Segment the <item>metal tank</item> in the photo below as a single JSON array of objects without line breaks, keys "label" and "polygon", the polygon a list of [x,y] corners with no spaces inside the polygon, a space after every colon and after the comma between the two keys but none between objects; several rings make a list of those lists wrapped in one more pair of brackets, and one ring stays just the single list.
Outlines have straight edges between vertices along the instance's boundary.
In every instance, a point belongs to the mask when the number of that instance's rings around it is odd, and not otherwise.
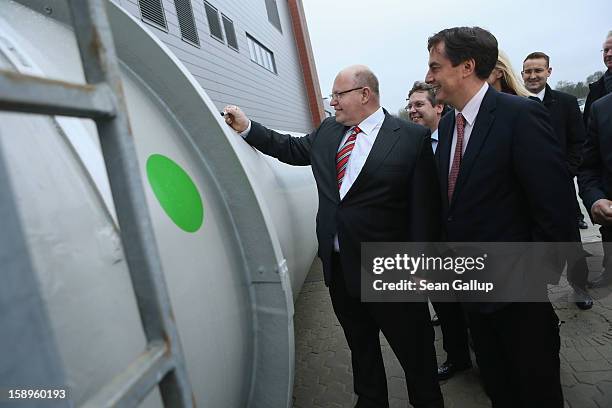
[{"label": "metal tank", "polygon": [[[294,367],[293,304],[316,252],[315,231],[316,187],[309,167],[290,167],[257,152],[226,126],[212,102],[179,60],[137,20],[111,2],[106,9],[120,62],[123,85],[145,193],[196,407],[290,407]],[[86,401],[141,354],[146,343],[119,235],[117,219],[95,126],[90,120],[0,112],[0,146],[34,274],[36,288],[21,300],[25,306],[40,301],[53,335],[39,340],[40,346],[55,354],[76,407]],[[5,1],[0,2],[0,69],[72,82],[84,82],[77,46],[64,1]],[[0,384],[10,384],[13,377],[25,378],[37,368],[23,364],[11,352],[20,340],[18,328],[36,321],[19,321],[7,306],[0,309],[0,325],[17,329],[4,338],[10,348],[0,351],[5,368],[0,368]],[[153,391],[143,402],[143,406],[162,406],[158,391]],[[9,262],[27,254],[15,253],[2,261]],[[10,241],[10,227],[0,232]]]}]

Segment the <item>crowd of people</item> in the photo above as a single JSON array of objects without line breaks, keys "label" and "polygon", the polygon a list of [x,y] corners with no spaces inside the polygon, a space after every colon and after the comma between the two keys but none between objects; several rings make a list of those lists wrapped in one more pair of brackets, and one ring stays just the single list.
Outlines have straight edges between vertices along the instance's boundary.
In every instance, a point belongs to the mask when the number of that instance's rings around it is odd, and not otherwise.
[{"label": "crowd of people", "polygon": [[515,73],[492,33],[478,27],[456,27],[440,31],[428,39],[429,63],[425,82],[416,82],[408,95],[409,123],[393,116],[380,106],[379,85],[375,74],[366,66],[356,64],[337,73],[330,98],[335,113],[304,138],[281,134],[249,119],[238,106],[224,108],[225,122],[258,150],[291,165],[310,165],[317,185],[319,201],[316,227],[320,258],[334,311],[342,327],[351,352],[356,407],[389,407],[388,390],[379,337],[381,330],[404,370],[410,403],[416,408],[445,406],[438,381],[472,366],[468,337],[470,333],[484,388],[494,407],[564,407],[559,358],[560,342],[558,319],[550,302],[433,303],[442,326],[447,361],[438,368],[434,345],[434,333],[426,302],[366,302],[361,299],[360,244],[367,242],[566,242],[582,250],[579,229],[583,224],[573,181],[577,175],[581,196],[593,222],[601,225],[605,256],[602,274],[589,283],[585,257],[566,258],[568,280],[576,292],[576,306],[586,310],[594,305],[587,288],[612,284],[612,251],[608,244],[612,237],[612,167],[612,31],[605,40],[602,53],[607,72],[591,87],[583,117],[574,97],[551,89],[546,82],[552,71],[549,55],[538,51],[525,56],[520,80]]}]

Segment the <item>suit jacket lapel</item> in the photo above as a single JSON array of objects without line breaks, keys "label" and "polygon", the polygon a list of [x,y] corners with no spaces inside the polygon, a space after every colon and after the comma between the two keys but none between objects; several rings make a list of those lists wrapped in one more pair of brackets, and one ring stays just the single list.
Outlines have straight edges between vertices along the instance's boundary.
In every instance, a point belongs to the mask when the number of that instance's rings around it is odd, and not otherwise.
[{"label": "suit jacket lapel", "polygon": [[377,168],[381,165],[393,146],[394,146],[398,139],[399,135],[396,131],[399,127],[395,119],[385,111],[385,118],[370,152],[358,176],[343,199],[344,200],[348,199],[353,194],[362,186],[369,173],[375,172]]},{"label": "suit jacket lapel", "polygon": [[496,97],[498,92],[490,86],[482,102],[475,121],[475,125],[471,132],[465,152],[461,162],[461,166],[453,194],[453,198],[456,198],[460,193],[462,186],[468,179],[471,170],[475,163],[484,142],[489,134],[489,130],[495,117],[493,113],[496,105]]},{"label": "suit jacket lapel", "polygon": [[555,104],[556,99],[549,85],[547,83],[545,90],[544,97],[543,101],[542,101],[545,106],[550,109],[551,105]]}]

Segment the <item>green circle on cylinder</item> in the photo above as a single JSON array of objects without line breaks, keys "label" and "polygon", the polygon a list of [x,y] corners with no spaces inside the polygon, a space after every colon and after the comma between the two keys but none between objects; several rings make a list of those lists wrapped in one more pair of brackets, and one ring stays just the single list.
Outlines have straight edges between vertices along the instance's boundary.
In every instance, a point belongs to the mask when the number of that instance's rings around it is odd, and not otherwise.
[{"label": "green circle on cylinder", "polygon": [[195,232],[202,226],[204,218],[204,213],[202,201],[200,194],[196,186],[190,177],[179,165],[169,158],[160,154],[153,154],[147,159],[146,168],[148,180],[155,195],[161,206],[170,219],[180,228],[187,232]]}]

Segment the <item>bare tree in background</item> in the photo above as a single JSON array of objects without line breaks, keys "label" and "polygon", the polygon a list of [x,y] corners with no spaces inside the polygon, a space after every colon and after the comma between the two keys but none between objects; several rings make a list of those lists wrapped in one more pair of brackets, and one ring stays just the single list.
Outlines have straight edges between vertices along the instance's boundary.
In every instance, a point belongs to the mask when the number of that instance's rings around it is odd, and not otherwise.
[{"label": "bare tree in background", "polygon": [[574,83],[570,81],[558,81],[555,87],[556,90],[570,94],[578,98],[586,98],[589,90],[588,85],[589,84],[596,81],[603,75],[603,71],[597,71],[587,77],[585,82]]}]

